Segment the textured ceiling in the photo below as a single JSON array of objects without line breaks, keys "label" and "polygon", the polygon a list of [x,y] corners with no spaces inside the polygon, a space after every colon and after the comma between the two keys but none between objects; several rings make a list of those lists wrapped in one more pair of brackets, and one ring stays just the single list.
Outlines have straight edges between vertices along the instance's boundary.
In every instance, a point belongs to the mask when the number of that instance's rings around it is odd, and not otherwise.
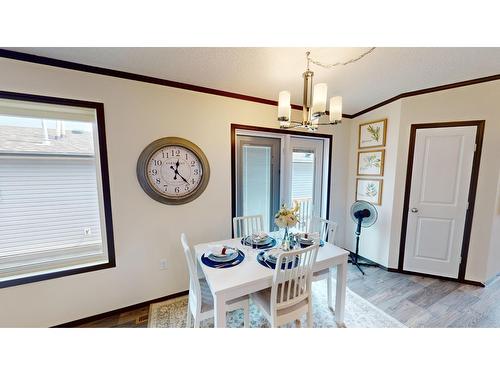
[{"label": "textured ceiling", "polygon": [[[292,104],[302,104],[302,73],[305,69],[305,52],[310,49],[312,58],[327,64],[352,59],[368,49],[366,48],[177,48],[8,48],[12,50],[102,67],[119,70],[259,97],[276,100],[279,91],[286,89],[292,92]],[[352,114],[401,93],[500,73],[500,48],[378,48],[355,64],[328,69],[313,65],[314,82],[327,82],[329,96],[343,95],[344,113]]]}]

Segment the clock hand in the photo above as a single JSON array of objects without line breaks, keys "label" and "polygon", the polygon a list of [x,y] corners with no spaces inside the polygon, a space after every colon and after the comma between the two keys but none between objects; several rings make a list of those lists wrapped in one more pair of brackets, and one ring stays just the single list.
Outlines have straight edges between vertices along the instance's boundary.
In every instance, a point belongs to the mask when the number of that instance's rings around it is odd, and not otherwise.
[{"label": "clock hand", "polygon": [[177,175],[179,175],[178,170],[180,164],[180,160],[178,159],[176,163],[176,165],[174,179],[177,179]]},{"label": "clock hand", "polygon": [[175,174],[174,176],[174,180],[178,179],[177,178],[177,176],[181,177],[181,179],[185,182],[189,184],[187,180],[181,175],[180,174],[177,169],[176,169],[172,166],[169,167],[173,170],[174,170]]},{"label": "clock hand", "polygon": [[177,175],[178,173],[176,169],[171,165],[170,164],[170,168],[175,171],[174,178],[172,179],[176,180],[177,179]]},{"label": "clock hand", "polygon": [[182,180],[188,184],[190,183],[181,175],[177,172],[177,174],[180,178],[181,177]]}]

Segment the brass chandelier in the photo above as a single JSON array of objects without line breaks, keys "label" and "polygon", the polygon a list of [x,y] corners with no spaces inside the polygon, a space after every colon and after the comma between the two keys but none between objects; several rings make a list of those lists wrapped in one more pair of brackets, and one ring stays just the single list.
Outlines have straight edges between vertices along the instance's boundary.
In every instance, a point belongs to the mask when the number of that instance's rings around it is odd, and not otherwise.
[{"label": "brass chandelier", "polygon": [[[291,121],[291,108],[290,99],[291,95],[289,91],[283,91],[279,92],[278,108],[278,120],[280,123],[280,128],[293,128],[300,127],[308,129],[310,131],[316,131],[319,126],[324,125],[337,125],[341,123],[342,117],[342,96],[332,96],[329,101],[329,111],[326,107],[327,101],[327,83],[320,83],[313,85],[313,80],[314,72],[310,70],[310,63],[326,68],[332,68],[341,65],[347,65],[357,61],[373,51],[374,47],[356,58],[344,62],[340,62],[332,64],[324,64],[310,58],[310,51],[306,52],[306,57],[307,63],[306,70],[303,74],[303,98],[302,121]],[[328,122],[320,122],[321,116],[328,115]]]}]

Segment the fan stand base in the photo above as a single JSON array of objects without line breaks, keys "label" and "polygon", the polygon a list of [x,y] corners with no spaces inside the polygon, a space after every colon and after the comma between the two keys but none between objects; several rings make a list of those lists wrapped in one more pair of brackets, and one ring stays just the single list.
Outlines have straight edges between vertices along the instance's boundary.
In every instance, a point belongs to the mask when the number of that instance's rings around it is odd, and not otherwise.
[{"label": "fan stand base", "polygon": [[358,225],[357,229],[355,233],[356,237],[356,248],[355,253],[351,253],[348,262],[356,266],[360,272],[365,276],[365,272],[362,270],[361,266],[370,267],[377,267],[377,264],[371,263],[362,262],[358,262],[359,252],[359,243],[361,231],[361,227],[362,219],[362,218],[358,219]]},{"label": "fan stand base", "polygon": [[362,269],[361,266],[368,267],[377,267],[378,265],[373,263],[359,262],[358,263],[356,254],[350,254],[350,258],[352,258],[348,260],[348,263],[350,263],[356,266],[363,275],[365,275],[365,273]]}]

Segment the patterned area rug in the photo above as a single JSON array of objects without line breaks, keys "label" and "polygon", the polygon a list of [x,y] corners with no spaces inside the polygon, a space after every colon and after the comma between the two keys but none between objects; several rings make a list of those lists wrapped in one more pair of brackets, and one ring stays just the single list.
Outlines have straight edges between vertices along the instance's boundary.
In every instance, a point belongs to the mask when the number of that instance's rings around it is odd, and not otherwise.
[{"label": "patterned area rug", "polygon": [[[346,297],[345,320],[346,327],[351,328],[404,328],[405,326],[352,291],[347,289]],[[177,298],[150,305],[149,319],[148,328],[181,328],[186,327],[187,304],[188,298],[187,296]],[[325,328],[337,328],[335,321],[334,313],[327,307],[327,293],[326,280],[313,283],[313,305],[314,327]],[[270,325],[260,312],[258,307],[250,301],[250,327],[265,328]],[[242,310],[237,310],[232,312],[227,312],[227,326],[232,328],[243,327],[243,314]],[[213,327],[213,318],[202,321],[202,327]],[[301,323],[303,327],[306,327],[306,320],[304,316]],[[287,325],[289,327],[295,327],[295,323]]]}]

